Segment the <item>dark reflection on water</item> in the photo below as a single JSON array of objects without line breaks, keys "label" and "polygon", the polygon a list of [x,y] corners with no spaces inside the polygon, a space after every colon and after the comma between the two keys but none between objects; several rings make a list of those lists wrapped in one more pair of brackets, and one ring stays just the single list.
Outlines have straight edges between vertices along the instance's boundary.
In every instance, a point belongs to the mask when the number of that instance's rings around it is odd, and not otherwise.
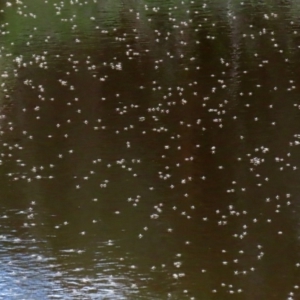
[{"label": "dark reflection on water", "polygon": [[1,80],[0,253],[0,299],[290,299],[299,299],[299,234],[298,230],[299,126],[299,4],[275,1],[209,1],[171,1],[134,1],[38,2],[2,4],[1,21]]}]

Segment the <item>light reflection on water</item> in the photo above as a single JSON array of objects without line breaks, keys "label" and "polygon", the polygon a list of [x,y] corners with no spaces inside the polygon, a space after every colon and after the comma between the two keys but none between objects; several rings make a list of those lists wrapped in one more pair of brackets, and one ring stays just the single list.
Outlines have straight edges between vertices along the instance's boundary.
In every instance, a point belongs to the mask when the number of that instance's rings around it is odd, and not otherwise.
[{"label": "light reflection on water", "polygon": [[[101,245],[98,250],[104,258],[100,259],[94,264],[92,268],[79,267],[78,259],[84,261],[85,249],[60,249],[58,254],[60,258],[59,262],[54,254],[48,251],[51,249],[45,240],[38,240],[34,235],[30,235],[24,231],[22,237],[16,237],[16,233],[12,234],[12,224],[7,224],[3,229],[0,237],[1,243],[1,277],[0,285],[1,289],[0,296],[4,299],[116,299],[127,299],[126,294],[135,289],[135,287],[125,273],[122,276],[122,262],[108,261],[109,253],[114,251],[109,251],[105,250],[107,245],[113,248],[113,241],[106,242]],[[11,220],[15,212],[5,216],[5,219]],[[114,275],[117,269],[120,274]]]},{"label": "light reflection on water", "polygon": [[168,1],[142,2],[138,1],[64,2],[40,2],[31,1],[4,6],[1,15],[1,84],[0,249],[0,299],[233,299],[297,299],[299,257],[298,207],[299,121],[299,32],[298,19],[299,5],[295,3],[215,1]]}]

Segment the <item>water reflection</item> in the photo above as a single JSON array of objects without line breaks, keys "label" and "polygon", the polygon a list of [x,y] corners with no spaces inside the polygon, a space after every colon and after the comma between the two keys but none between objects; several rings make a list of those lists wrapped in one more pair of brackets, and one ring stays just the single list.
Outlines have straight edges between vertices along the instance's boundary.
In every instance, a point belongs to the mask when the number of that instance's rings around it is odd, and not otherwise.
[{"label": "water reflection", "polygon": [[[90,254],[86,253],[86,244],[83,249],[65,249],[55,250],[51,244],[51,237],[45,233],[43,241],[39,233],[33,232],[36,226],[32,223],[25,223],[16,233],[12,232],[13,225],[17,220],[21,221],[19,216],[26,216],[26,212],[9,211],[2,219],[4,225],[2,229],[1,242],[1,257],[3,257],[1,271],[1,296],[10,299],[111,299],[115,298],[122,299],[126,299],[127,290],[130,290],[132,285],[125,274],[113,275],[116,271],[119,272],[122,270],[123,261],[110,261],[109,257],[114,257],[115,253],[113,241],[100,243],[97,248],[98,257],[97,262],[89,266]],[[109,245],[110,250],[106,249]],[[68,243],[69,246],[74,245]]]},{"label": "water reflection", "polygon": [[46,2],[27,1],[26,6],[19,2],[2,8],[1,89],[0,248],[1,266],[0,295],[6,299],[106,299],[229,299],[297,299],[299,258],[298,225],[298,124],[298,5],[294,3],[214,1],[210,2],[161,1],[151,2],[130,1]]}]

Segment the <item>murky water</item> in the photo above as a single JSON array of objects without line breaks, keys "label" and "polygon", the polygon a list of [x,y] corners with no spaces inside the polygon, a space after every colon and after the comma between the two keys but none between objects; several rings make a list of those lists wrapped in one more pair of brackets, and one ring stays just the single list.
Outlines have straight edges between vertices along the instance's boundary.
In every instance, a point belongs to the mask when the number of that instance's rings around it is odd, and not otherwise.
[{"label": "murky water", "polygon": [[295,1],[132,1],[28,1],[2,2],[0,10],[1,119],[0,170],[0,299],[223,299],[290,299],[299,299],[300,275],[299,239],[300,191],[299,178],[300,146],[300,43],[299,4]]}]

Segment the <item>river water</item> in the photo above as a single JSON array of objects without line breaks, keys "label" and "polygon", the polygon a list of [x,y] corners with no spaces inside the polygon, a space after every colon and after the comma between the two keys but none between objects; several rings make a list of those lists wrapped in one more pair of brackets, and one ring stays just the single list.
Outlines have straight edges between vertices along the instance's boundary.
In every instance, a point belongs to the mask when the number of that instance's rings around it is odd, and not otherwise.
[{"label": "river water", "polygon": [[79,299],[193,299],[294,300],[300,297],[299,185],[300,143],[300,26],[299,22],[300,4],[296,1],[237,1],[231,0],[195,1],[120,1],[45,1],[30,0],[0,3],[0,140],[0,299],[8,300]]}]

